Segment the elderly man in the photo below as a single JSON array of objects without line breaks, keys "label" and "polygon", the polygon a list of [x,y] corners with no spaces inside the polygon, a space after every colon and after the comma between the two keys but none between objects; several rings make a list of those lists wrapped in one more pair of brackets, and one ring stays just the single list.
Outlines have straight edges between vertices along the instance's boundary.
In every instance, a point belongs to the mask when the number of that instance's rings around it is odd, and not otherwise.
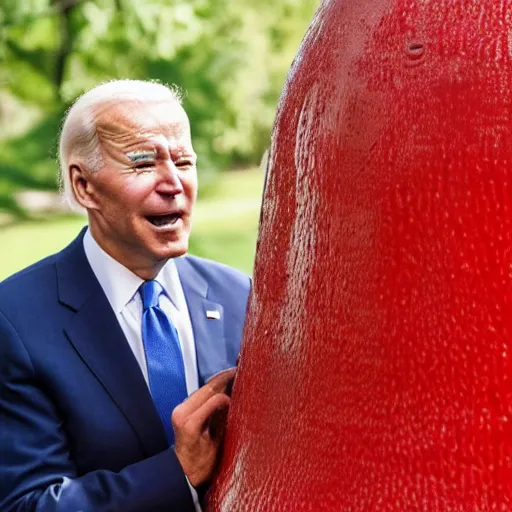
[{"label": "elderly man", "polygon": [[211,425],[230,402],[225,392],[238,354],[250,283],[248,277],[226,266],[190,256],[178,257],[186,254],[197,188],[196,157],[192,146],[188,119],[174,90],[153,82],[119,81],[103,84],[82,96],[70,110],[64,122],[60,142],[61,177],[67,199],[88,213],[88,226],[67,248],[0,283],[0,511],[124,512],[191,511],[199,509],[195,488],[206,484],[215,466],[219,439]]}]

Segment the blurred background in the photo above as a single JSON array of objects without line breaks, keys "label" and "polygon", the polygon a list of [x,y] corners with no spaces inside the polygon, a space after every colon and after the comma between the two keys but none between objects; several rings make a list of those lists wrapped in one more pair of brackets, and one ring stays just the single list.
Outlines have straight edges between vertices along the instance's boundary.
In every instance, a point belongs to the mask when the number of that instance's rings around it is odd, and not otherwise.
[{"label": "blurred background", "polygon": [[157,79],[180,87],[185,93],[184,106],[190,117],[195,150],[199,156],[200,197],[195,213],[190,252],[227,263],[247,272],[252,273],[267,149],[278,100],[288,70],[320,0],[0,0],[0,280],[29,264],[62,248],[76,236],[87,220],[70,214],[60,199],[57,189],[57,140],[63,114],[77,96],[102,81],[115,78]]}]

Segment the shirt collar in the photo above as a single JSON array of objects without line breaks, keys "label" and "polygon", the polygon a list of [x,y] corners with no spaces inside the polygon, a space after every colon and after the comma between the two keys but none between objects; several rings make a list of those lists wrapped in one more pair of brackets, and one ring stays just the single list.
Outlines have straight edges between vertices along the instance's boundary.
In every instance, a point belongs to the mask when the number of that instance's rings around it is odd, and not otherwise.
[{"label": "shirt collar", "polygon": [[[104,251],[94,239],[88,228],[83,239],[84,251],[91,267],[115,313],[119,314],[127,304],[133,300],[144,280],[135,274]],[[155,278],[162,287],[164,291],[176,308],[180,310],[180,297],[178,291],[181,286],[175,262],[170,258]]]}]

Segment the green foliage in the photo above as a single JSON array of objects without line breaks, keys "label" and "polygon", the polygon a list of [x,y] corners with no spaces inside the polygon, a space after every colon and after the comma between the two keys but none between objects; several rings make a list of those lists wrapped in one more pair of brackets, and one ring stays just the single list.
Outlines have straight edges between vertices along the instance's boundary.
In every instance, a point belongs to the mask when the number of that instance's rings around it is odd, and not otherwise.
[{"label": "green foliage", "polygon": [[[55,171],[55,163],[48,157],[58,131],[58,119],[73,100],[84,91],[105,80],[116,78],[156,79],[177,85],[185,91],[184,105],[190,117],[201,172],[206,173],[215,169],[257,164],[268,145],[277,101],[286,74],[319,0],[121,0],[1,0],[0,11],[0,180],[5,180],[5,169],[17,169],[21,175],[34,177],[38,183],[45,183]],[[16,137],[12,137],[11,120],[2,115],[1,99],[10,96],[18,98],[20,117],[29,106],[40,111],[39,125],[28,128]],[[21,153],[23,157],[10,158]]]}]

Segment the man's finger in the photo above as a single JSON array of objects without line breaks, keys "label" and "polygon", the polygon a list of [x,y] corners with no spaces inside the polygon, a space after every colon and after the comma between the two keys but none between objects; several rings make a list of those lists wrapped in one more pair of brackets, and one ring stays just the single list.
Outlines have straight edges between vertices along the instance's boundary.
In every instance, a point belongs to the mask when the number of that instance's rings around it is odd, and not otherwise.
[{"label": "man's finger", "polygon": [[218,388],[223,391],[227,385],[234,377],[236,373],[237,369],[236,367],[232,367],[219,373],[207,381],[207,384],[213,385],[216,388]]},{"label": "man's finger", "polygon": [[226,395],[222,393],[217,393],[208,400],[190,416],[187,422],[187,427],[188,431],[199,435],[203,432],[208,421],[217,410],[228,407],[230,403],[230,398]]},{"label": "man's finger", "polygon": [[185,420],[212,397],[219,393],[222,393],[226,390],[228,383],[234,378],[236,371],[235,367],[217,375],[211,379],[204,385],[192,394],[181,404],[173,411],[173,423],[177,419],[180,423]]},{"label": "man's finger", "polygon": [[221,441],[224,436],[227,424],[227,419],[228,415],[229,407],[224,407],[214,411],[207,421],[207,429],[209,433],[210,437],[214,441]]}]

